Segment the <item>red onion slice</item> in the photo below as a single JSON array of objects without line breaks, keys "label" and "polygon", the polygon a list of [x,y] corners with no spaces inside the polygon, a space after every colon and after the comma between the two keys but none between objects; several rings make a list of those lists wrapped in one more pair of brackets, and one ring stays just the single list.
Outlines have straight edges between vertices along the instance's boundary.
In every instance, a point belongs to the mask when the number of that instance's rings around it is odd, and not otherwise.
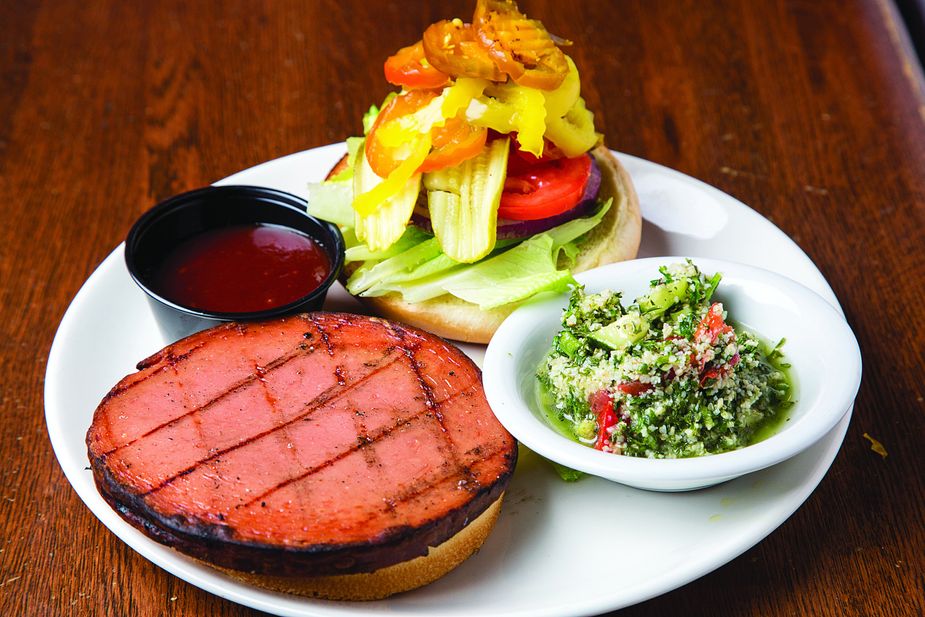
[{"label": "red onion slice", "polygon": [[[601,183],[601,172],[595,159],[591,157],[591,171],[581,198],[573,208],[547,218],[524,221],[519,221],[503,219],[498,219],[497,239],[501,240],[506,239],[526,238],[543,232],[571,220],[589,215],[594,211]],[[415,211],[412,216],[412,223],[427,233],[434,234],[429,217]]]}]

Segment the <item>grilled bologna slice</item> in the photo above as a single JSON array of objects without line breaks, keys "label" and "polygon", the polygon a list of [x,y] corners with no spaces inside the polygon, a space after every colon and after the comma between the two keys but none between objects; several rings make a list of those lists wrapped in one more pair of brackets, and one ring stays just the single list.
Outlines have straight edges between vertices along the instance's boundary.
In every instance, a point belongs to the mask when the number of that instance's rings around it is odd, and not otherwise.
[{"label": "grilled bologna slice", "polygon": [[[138,364],[139,371],[122,379],[98,406],[86,438],[91,466],[99,492],[122,517],[159,542],[254,582],[283,590],[335,598],[377,598],[431,581],[466,558],[488,534],[516,460],[516,443],[492,415],[483,392],[478,368],[459,349],[424,331],[371,317],[332,313],[312,313],[264,323],[226,324],[181,340]],[[404,575],[407,565],[425,561],[442,549],[444,565]],[[374,588],[377,573],[390,573],[384,588]],[[457,551],[451,539],[468,536]]]}]

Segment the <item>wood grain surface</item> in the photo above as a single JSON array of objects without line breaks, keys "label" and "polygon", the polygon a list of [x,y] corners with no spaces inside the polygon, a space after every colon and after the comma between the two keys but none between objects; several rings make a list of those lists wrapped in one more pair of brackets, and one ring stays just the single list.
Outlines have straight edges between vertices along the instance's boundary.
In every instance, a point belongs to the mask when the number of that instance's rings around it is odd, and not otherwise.
[{"label": "wood grain surface", "polygon": [[[809,1],[522,1],[523,8],[557,34],[577,42],[570,52],[582,70],[583,93],[611,147],[678,169],[728,192],[773,221],[800,245],[831,283],[859,339],[864,359],[864,378],[844,446],[816,492],[786,523],[745,554],[694,583],[619,613],[626,616],[699,615],[922,615],[925,583],[925,401],[925,98],[922,73],[890,0]],[[337,141],[360,131],[360,115],[390,90],[382,75],[382,60],[439,18],[471,14],[472,2],[348,1],[201,2],[41,1],[0,3],[0,424],[0,615],[252,615],[257,613],[192,587],[141,558],[101,525],[71,490],[54,457],[45,428],[42,394],[46,360],[57,325],[74,295],[97,264],[123,239],[134,219],[159,200],[275,157]],[[876,454],[865,434],[881,441],[889,455]]]}]

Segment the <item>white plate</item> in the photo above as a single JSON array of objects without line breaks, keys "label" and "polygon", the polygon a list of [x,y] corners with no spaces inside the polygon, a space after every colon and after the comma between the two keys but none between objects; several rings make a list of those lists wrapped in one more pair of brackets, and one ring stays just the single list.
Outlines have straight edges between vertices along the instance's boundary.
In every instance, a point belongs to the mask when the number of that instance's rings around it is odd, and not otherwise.
[{"label": "white plate", "polygon": [[[850,411],[829,434],[805,452],[781,464],[713,488],[685,494],[649,493],[592,477],[570,485],[560,481],[545,462],[530,453],[521,458],[498,524],[478,554],[435,584],[384,601],[360,603],[318,601],[264,591],[233,580],[151,540],[122,520],[101,498],[91,478],[84,439],[97,403],[122,376],[133,371],[135,363],[164,345],[145,300],[126,273],[121,245],[98,267],[78,293],[61,322],[48,359],[45,392],[46,422],[53,447],[66,477],[89,508],[111,531],[150,561],[197,587],[250,607],[280,615],[342,616],[347,615],[521,615],[534,617],[592,614],[624,607],[672,590],[721,566],[755,544],[782,523],[813,491],[834,459],[849,424]],[[640,159],[621,155],[639,193],[644,219],[641,256],[682,255],[731,259],[781,272],[815,290],[837,307],[832,291],[807,256],[774,225],[730,196],[682,174]],[[264,185],[306,196],[305,182],[320,179],[345,150],[340,144],[286,156],[236,174],[221,183]],[[357,306],[339,286],[330,293],[328,307],[348,310]],[[463,346],[481,364],[483,347]],[[621,559],[608,559],[609,547]]]}]

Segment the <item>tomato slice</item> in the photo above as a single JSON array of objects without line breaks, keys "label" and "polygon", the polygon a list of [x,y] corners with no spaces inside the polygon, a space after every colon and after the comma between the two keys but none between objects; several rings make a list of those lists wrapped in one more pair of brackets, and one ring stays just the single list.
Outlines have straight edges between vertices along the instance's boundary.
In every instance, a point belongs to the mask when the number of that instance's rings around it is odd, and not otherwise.
[{"label": "tomato slice", "polygon": [[413,45],[401,49],[387,59],[384,65],[385,78],[389,83],[409,89],[427,89],[440,88],[448,84],[450,80],[449,76],[431,65],[424,56],[423,42],[419,41]]},{"label": "tomato slice", "polygon": [[[432,149],[417,171],[421,173],[433,171],[458,164],[479,154],[485,145],[487,137],[487,129],[473,126],[461,118],[451,118],[441,127],[434,127],[431,131]],[[410,154],[411,148],[391,148],[383,145],[376,135],[377,129],[386,123],[419,110],[440,94],[440,90],[410,90],[395,97],[379,114],[366,140],[365,152],[368,163],[378,176],[385,178]]]},{"label": "tomato slice", "polygon": [[578,204],[591,173],[591,158],[585,155],[580,157],[555,159],[530,165],[523,169],[519,167],[519,162],[509,168],[498,213],[499,218],[515,220],[535,220],[557,215],[570,209]]}]

